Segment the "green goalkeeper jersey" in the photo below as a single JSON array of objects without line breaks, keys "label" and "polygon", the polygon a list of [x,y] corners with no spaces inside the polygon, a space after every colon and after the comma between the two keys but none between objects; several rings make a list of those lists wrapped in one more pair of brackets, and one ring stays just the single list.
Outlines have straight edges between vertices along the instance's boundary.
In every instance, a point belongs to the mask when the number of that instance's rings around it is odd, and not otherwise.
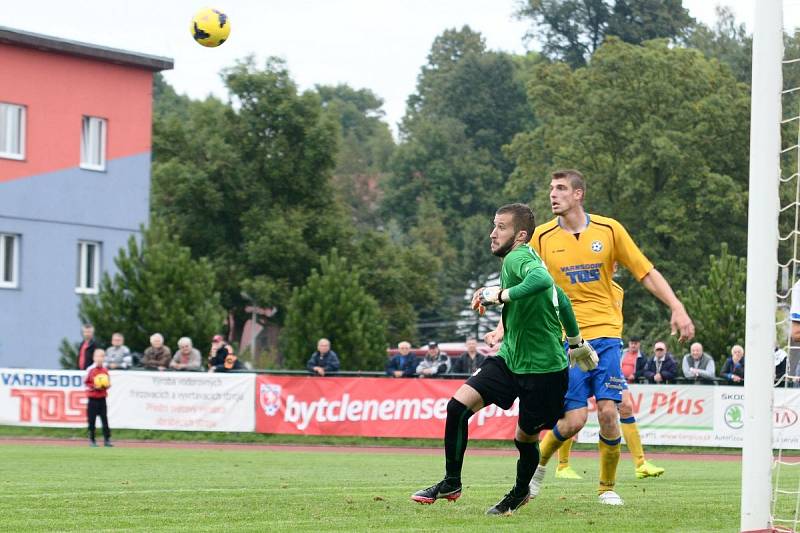
[{"label": "green goalkeeper jersey", "polygon": [[518,374],[545,373],[560,371],[569,366],[562,340],[562,325],[568,336],[580,336],[578,325],[568,297],[554,282],[540,257],[529,245],[518,246],[506,255],[503,261],[501,273],[501,287],[510,291],[502,311],[502,319],[505,332],[502,345],[497,355],[502,357],[511,371]]}]

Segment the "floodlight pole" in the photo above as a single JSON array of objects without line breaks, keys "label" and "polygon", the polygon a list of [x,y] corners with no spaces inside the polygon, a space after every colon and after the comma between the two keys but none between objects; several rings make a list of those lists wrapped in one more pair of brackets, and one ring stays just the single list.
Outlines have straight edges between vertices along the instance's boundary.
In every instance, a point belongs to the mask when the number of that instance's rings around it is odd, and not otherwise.
[{"label": "floodlight pole", "polygon": [[751,104],[750,164],[749,186],[746,315],[746,344],[744,441],[742,458],[741,531],[771,531],[771,482],[773,423],[773,391],[777,270],[780,158],[781,142],[780,133],[783,47],[782,0],[760,0],[755,10]]}]

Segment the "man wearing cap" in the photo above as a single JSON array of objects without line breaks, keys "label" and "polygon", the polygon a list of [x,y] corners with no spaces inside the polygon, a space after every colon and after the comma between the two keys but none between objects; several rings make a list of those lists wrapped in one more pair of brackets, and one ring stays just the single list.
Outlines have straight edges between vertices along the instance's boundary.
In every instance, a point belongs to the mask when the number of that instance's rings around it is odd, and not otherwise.
[{"label": "man wearing cap", "polygon": [[450,358],[446,355],[440,352],[437,342],[432,341],[428,343],[427,353],[417,366],[416,372],[418,376],[422,378],[427,377],[433,377],[438,374],[444,374],[448,372],[451,365]]},{"label": "man wearing cap", "polygon": [[673,382],[677,376],[677,364],[671,353],[667,351],[666,343],[659,341],[654,344],[654,354],[646,363],[643,374],[650,384],[667,384]]},{"label": "man wearing cap", "polygon": [[641,338],[637,336],[632,336],[629,340],[629,345],[628,349],[623,355],[621,359],[621,367],[623,375],[628,383],[635,383],[642,375],[646,362],[646,357],[641,351]]}]

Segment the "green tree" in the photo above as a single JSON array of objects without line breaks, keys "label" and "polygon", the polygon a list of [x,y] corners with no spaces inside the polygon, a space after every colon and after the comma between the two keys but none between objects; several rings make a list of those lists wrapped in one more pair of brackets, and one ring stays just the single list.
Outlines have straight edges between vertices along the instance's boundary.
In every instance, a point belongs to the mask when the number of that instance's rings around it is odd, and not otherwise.
[{"label": "green tree", "polygon": [[97,295],[83,296],[79,306],[79,316],[84,323],[93,323],[97,338],[107,343],[113,332],[122,332],[126,338],[126,344],[136,351],[143,351],[149,344],[150,335],[156,332],[163,333],[166,342],[174,347],[180,337],[187,336],[198,342],[209,338],[222,327],[225,314],[219,302],[219,294],[215,291],[213,270],[206,259],[193,259],[189,249],[170,237],[162,224],[153,224],[143,232],[141,244],[131,235],[126,249],[121,249],[114,261],[118,271],[114,276],[104,275]]},{"label": "green tree", "polygon": [[[578,168],[588,177],[587,211],[617,218],[673,286],[686,290],[705,276],[705,259],[720,241],[728,242],[733,254],[743,255],[746,244],[746,217],[748,170],[749,97],[747,87],[737,82],[728,70],[695,50],[670,47],[665,41],[650,41],[638,47],[610,37],[587,67],[573,70],[563,64],[539,65],[528,94],[537,113],[538,128],[517,136],[507,152],[518,164],[507,185],[509,194],[531,198],[535,214],[549,213],[549,173],[556,168]],[[625,273],[620,280],[626,291],[625,305],[626,325],[641,319],[645,325],[665,320],[666,309]]]},{"label": "green tree", "polygon": [[700,50],[709,58],[713,58],[729,66],[737,80],[749,84],[752,71],[752,37],[747,34],[744,24],[737,22],[733,13],[729,7],[717,6],[716,11],[716,22],[712,28],[698,21],[684,41],[685,46]]},{"label": "green tree", "polygon": [[346,211],[336,198],[330,179],[336,162],[337,119],[324,111],[318,94],[312,90],[300,94],[283,61],[271,59],[260,69],[250,57],[223,72],[223,78],[230,93],[231,103],[223,103],[213,98],[189,103],[186,117],[167,116],[157,122],[154,137],[153,196],[152,208],[155,219],[164,220],[182,243],[190,247],[195,258],[207,257],[213,267],[223,306],[237,317],[240,325],[246,317],[243,309],[248,303],[242,292],[246,292],[262,306],[288,301],[292,287],[301,286],[322,255],[335,246],[348,244],[352,229],[341,222]]},{"label": "green tree", "polygon": [[315,350],[317,339],[325,337],[330,340],[333,348],[340,356],[342,369],[355,370],[382,370],[386,357],[385,324],[382,318],[380,309],[375,299],[368,295],[359,280],[360,276],[335,249],[320,260],[320,271],[314,269],[303,287],[294,287],[289,305],[284,338],[285,348],[285,365],[289,368],[304,368],[309,355]]},{"label": "green tree", "polygon": [[707,281],[703,284],[678,293],[695,324],[698,340],[703,344],[704,350],[713,356],[720,368],[728,356],[733,345],[738,344],[744,346],[745,336],[746,283],[747,277],[746,259],[730,254],[726,243],[722,243],[719,255],[710,255]]},{"label": "green tree", "polygon": [[694,20],[678,0],[524,0],[515,14],[521,20],[530,19],[533,25],[526,38],[541,41],[543,54],[552,59],[566,62],[573,67],[585,66],[588,60],[605,41],[606,37],[614,35],[629,43],[638,44],[651,39],[681,37],[692,25]]}]

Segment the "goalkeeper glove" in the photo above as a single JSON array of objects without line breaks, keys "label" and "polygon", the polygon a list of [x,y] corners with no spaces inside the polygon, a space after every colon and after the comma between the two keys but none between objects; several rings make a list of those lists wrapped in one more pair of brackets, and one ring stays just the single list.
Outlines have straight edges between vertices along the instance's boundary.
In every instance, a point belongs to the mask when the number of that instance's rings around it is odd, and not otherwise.
[{"label": "goalkeeper glove", "polygon": [[596,352],[591,345],[586,342],[579,336],[575,337],[567,337],[569,349],[570,366],[578,365],[584,371],[589,371],[595,369],[598,365],[599,359]]},{"label": "goalkeeper glove", "polygon": [[486,287],[480,290],[479,304],[485,307],[488,306],[499,305],[505,302],[503,298],[505,292],[506,299],[508,293],[499,287],[495,286],[493,287]]}]

